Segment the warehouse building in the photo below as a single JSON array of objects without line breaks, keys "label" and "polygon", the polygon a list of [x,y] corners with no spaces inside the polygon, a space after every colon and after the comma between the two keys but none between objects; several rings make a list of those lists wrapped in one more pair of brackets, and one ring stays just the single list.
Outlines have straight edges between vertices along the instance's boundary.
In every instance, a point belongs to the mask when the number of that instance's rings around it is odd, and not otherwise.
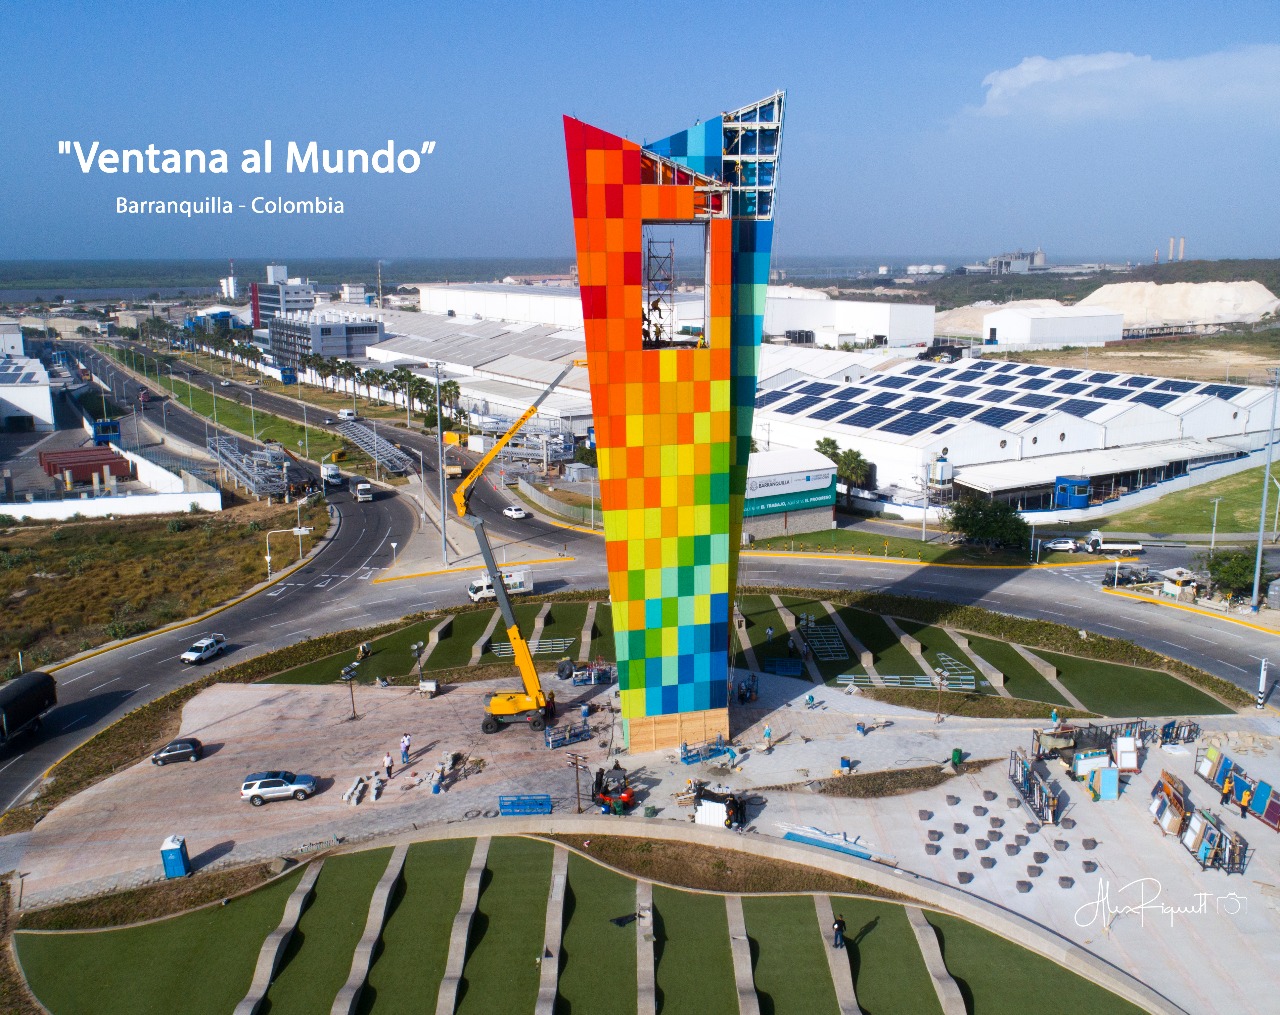
[{"label": "warehouse building", "polygon": [[55,429],[54,411],[50,379],[47,371],[40,361],[19,356],[0,356],[0,432],[49,432]]},{"label": "warehouse building", "polygon": [[278,365],[297,367],[301,356],[310,355],[348,359],[362,356],[368,347],[381,341],[385,336],[382,321],[370,314],[339,313],[327,310],[323,311],[291,313],[272,317],[268,322],[268,349]]},{"label": "warehouse building", "polygon": [[1076,306],[1041,307],[1023,306],[1003,308],[984,315],[982,333],[985,343],[1003,346],[1071,346],[1102,345],[1111,341],[1120,341],[1123,336],[1123,313],[1104,306]]},{"label": "warehouse building", "polygon": [[770,286],[767,291],[764,330],[766,336],[781,337],[790,332],[813,332],[813,344],[829,348],[839,348],[845,345],[895,347],[932,344],[934,334],[935,309],[932,305],[835,300],[820,291],[798,287]]}]

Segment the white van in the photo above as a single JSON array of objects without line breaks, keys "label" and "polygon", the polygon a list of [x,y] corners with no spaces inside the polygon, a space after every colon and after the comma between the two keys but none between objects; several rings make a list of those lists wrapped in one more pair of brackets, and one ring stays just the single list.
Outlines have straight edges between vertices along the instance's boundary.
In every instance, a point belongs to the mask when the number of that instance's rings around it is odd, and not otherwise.
[{"label": "white van", "polygon": [[343,408],[338,411],[337,418],[341,421],[353,421],[359,418],[356,410]]},{"label": "white van", "polygon": [[356,485],[355,498],[357,502],[371,502],[373,498],[373,489],[371,484],[367,483],[360,483]]},{"label": "white van", "polygon": [[[535,584],[529,571],[509,571],[502,574],[505,587],[509,595],[532,593]],[[472,602],[478,602],[497,599],[491,580],[487,574],[476,579],[469,584],[466,589],[468,596]]]}]

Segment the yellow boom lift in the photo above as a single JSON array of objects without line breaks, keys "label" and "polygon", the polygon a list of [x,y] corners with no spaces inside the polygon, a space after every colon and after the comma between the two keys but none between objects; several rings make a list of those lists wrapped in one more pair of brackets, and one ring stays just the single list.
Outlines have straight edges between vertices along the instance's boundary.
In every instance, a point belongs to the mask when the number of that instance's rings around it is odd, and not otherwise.
[{"label": "yellow boom lift", "polygon": [[522,679],[523,691],[493,692],[486,705],[486,715],[481,726],[483,733],[495,733],[505,724],[526,722],[531,729],[542,730],[554,714],[555,703],[554,692],[544,692],[528,644],[522,636],[507,593],[502,573],[495,560],[481,519],[474,515],[468,516],[469,503],[474,484],[506,445],[534,415],[538,408],[574,367],[587,365],[585,360],[575,360],[562,371],[483,457],[454,491],[453,498],[459,517],[465,518],[474,530],[506,628],[516,666]]}]

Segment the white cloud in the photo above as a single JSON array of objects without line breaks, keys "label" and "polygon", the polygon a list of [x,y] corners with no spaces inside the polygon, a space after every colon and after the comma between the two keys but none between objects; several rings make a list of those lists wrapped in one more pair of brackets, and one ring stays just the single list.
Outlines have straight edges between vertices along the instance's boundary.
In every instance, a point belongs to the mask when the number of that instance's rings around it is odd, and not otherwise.
[{"label": "white cloud", "polygon": [[1256,115],[1268,121],[1280,120],[1280,45],[1260,45],[1180,59],[1160,59],[1128,53],[1107,52],[1050,58],[1029,56],[1015,67],[991,72],[981,82],[987,93],[983,105],[967,109],[966,114],[987,117],[1032,117],[1060,121],[1140,118],[1162,113],[1183,116],[1221,116]]}]

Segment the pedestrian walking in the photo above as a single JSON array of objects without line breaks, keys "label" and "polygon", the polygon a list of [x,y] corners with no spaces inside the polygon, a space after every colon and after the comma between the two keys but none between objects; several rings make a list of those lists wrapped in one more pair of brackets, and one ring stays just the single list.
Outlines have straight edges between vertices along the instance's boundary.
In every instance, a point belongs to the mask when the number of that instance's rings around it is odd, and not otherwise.
[{"label": "pedestrian walking", "polygon": [[581,707],[580,713],[583,723],[589,722],[591,710],[589,702],[584,702]]},{"label": "pedestrian walking", "polygon": [[766,725],[763,731],[763,735],[766,745],[766,753],[771,752],[771,746],[772,733],[771,726]]},{"label": "pedestrian walking", "polygon": [[1224,806],[1228,805],[1234,789],[1234,776],[1233,772],[1229,772],[1224,780],[1222,790],[1220,805]]},{"label": "pedestrian walking", "polygon": [[729,759],[730,769],[736,767],[737,753],[731,746],[727,750]]},{"label": "pedestrian walking", "polygon": [[400,747],[401,761],[402,765],[408,765],[410,760],[411,737],[409,733],[405,733],[402,737],[400,743]]},{"label": "pedestrian walking", "polygon": [[844,936],[846,925],[841,915],[836,916],[832,924],[833,934],[833,948],[838,949],[845,949]]},{"label": "pedestrian walking", "polygon": [[774,630],[771,626],[767,626],[766,631],[766,641],[772,640],[773,636]]},{"label": "pedestrian walking", "polygon": [[388,781],[392,777],[393,759],[389,751],[384,755],[383,764]]},{"label": "pedestrian walking", "polygon": [[1252,788],[1246,788],[1241,795],[1240,806],[1241,818],[1247,818],[1248,806],[1252,799],[1253,793]]}]

